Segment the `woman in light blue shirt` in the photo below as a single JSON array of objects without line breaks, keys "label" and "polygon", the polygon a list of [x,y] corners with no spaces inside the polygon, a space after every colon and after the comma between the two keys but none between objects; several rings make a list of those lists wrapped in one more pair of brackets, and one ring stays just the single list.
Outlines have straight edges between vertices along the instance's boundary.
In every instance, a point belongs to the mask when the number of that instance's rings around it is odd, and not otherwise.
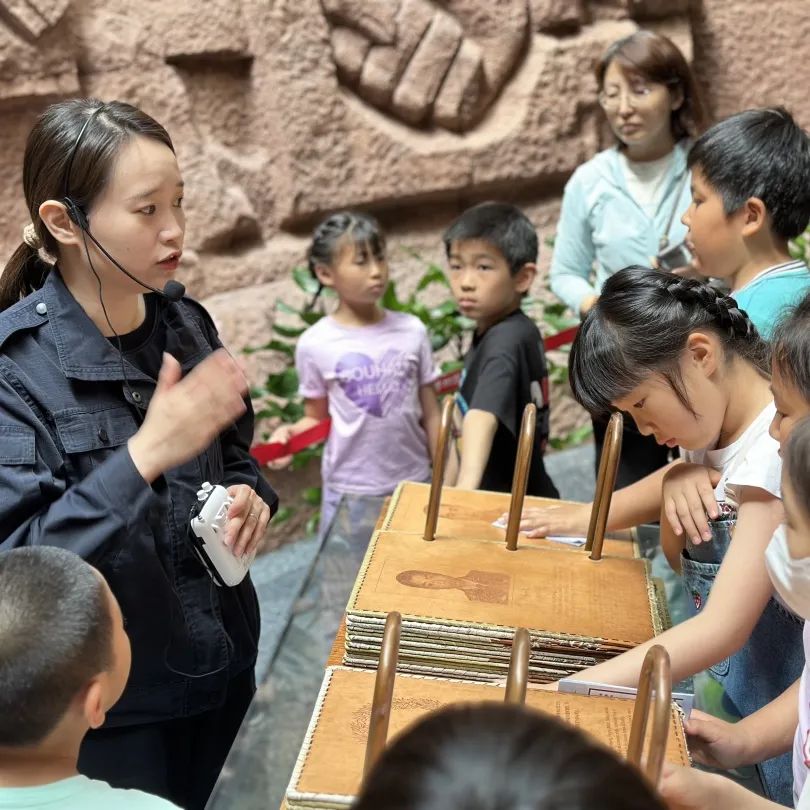
[{"label": "woman in light blue shirt", "polygon": [[[598,99],[617,142],[578,168],[566,185],[553,255],[550,278],[552,291],[575,312],[584,316],[597,299],[603,282],[615,272],[631,264],[648,265],[663,247],[677,245],[687,232],[679,217],[691,202],[686,156],[691,138],[704,128],[704,114],[694,78],[682,53],[668,38],[646,31],[639,31],[610,45],[597,66]],[[627,419],[617,487],[627,486],[667,463],[669,449],[657,446],[651,437],[642,437]],[[605,424],[594,422],[598,454],[601,450]]]}]

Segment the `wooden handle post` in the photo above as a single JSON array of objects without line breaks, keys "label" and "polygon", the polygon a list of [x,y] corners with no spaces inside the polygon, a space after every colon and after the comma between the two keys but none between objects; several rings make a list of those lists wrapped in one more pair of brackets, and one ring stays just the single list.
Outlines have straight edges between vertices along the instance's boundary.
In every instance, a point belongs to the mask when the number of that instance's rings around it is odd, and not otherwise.
[{"label": "wooden handle post", "polygon": [[591,560],[601,560],[602,551],[610,505],[617,474],[621,451],[623,420],[621,412],[614,412],[609,421],[601,456],[585,548]]},{"label": "wooden handle post", "polygon": [[425,528],[423,538],[427,541],[434,541],[438,521],[442,487],[445,473],[447,452],[452,424],[454,404],[453,396],[447,396],[443,403],[441,412],[440,427],[433,467]]},{"label": "wooden handle post", "polygon": [[383,636],[380,659],[375,682],[369,725],[369,729],[363,774],[366,779],[374,764],[385,749],[390,718],[401,631],[401,615],[397,612],[391,612],[387,615]]},{"label": "wooden handle post", "polygon": [[532,455],[536,428],[537,408],[533,403],[528,403],[525,407],[522,418],[511,495],[506,532],[506,548],[511,551],[516,550],[523,505],[525,498]]},{"label": "wooden handle post", "polygon": [[[671,678],[669,654],[662,645],[654,645],[649,650],[643,662],[632,723],[626,759],[640,769],[653,786],[657,786],[662,772],[670,723],[671,701]],[[650,743],[646,761],[643,761],[643,749],[650,716],[652,716],[652,729],[650,733]]]},{"label": "wooden handle post", "polygon": [[531,647],[530,634],[526,628],[517,628],[514,636],[505,693],[505,702],[512,704],[521,704],[525,702],[528,680],[529,662]]}]

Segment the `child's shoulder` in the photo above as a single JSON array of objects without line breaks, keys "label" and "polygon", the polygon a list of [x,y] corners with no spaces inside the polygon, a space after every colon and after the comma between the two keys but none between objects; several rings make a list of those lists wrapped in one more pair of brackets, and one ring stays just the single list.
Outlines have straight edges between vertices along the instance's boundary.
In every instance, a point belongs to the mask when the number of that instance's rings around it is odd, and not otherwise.
[{"label": "child's shoulder", "polygon": [[391,310],[385,310],[386,315],[384,323],[392,329],[401,329],[427,333],[426,325],[416,316],[409,313]]},{"label": "child's shoulder", "polygon": [[324,339],[324,337],[333,333],[336,331],[336,327],[330,316],[326,315],[313,324],[307,327],[300,335],[297,342],[299,347],[311,344],[317,344]]},{"label": "child's shoulder", "polygon": [[498,345],[509,344],[536,343],[540,338],[540,332],[536,323],[521,310],[517,310],[489,328],[484,336],[487,342]]}]

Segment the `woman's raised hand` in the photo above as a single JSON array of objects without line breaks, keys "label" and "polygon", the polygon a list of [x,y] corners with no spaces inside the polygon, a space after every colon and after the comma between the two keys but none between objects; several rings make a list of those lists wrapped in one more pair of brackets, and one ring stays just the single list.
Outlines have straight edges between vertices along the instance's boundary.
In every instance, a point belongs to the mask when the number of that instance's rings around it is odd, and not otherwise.
[{"label": "woman's raised hand", "polygon": [[163,473],[182,464],[203,452],[223,430],[239,418],[246,410],[244,399],[247,392],[247,380],[232,357],[221,348],[206,358],[184,376],[176,359],[165,353],[156,388],[141,427],[128,443],[129,452],[136,467],[145,480],[150,484]]}]

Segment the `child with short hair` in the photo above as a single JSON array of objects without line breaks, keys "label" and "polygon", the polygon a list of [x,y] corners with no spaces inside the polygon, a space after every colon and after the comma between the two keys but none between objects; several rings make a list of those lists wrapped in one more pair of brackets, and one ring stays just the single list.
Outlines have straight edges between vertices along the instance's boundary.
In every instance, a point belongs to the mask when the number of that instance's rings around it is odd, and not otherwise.
[{"label": "child with short hair", "polygon": [[427,716],[391,744],[371,771],[352,810],[465,810],[469,808],[514,810],[664,810],[664,804],[640,773],[605,747],[588,738],[583,732],[551,716],[520,706],[492,703],[454,705]]},{"label": "child with short hair", "polygon": [[524,214],[512,204],[486,202],[469,209],[454,221],[443,236],[449,267],[449,281],[462,313],[476,322],[472,346],[466,357],[457,400],[463,418],[461,454],[457,487],[508,492],[511,488],[522,414],[526,404],[533,402],[538,410],[535,444],[526,491],[531,495],[555,498],[560,496],[544,467],[543,456],[549,433],[548,376],[541,335],[535,323],[521,311],[521,300],[528,292],[537,273],[538,241],[535,228]]},{"label": "child with short hair", "polygon": [[176,805],[137,790],[115,789],[105,782],[80,776],[77,767],[80,746],[88,729],[102,727],[107,712],[122,695],[130,670],[131,652],[118,603],[101,575],[74,553],[57,547],[31,546],[0,552],[0,809],[9,810],[50,806],[68,810],[107,810],[111,807],[136,810],[168,810]]},{"label": "child with short hair", "polygon": [[810,219],[810,137],[783,107],[747,110],[721,121],[697,139],[688,156],[688,165],[692,172],[692,203],[681,220],[689,229],[687,235],[705,275],[728,281],[731,294],[767,339],[782,312],[810,289],[810,273],[805,262],[791,258],[787,242],[803,233]]},{"label": "child with short hair", "polygon": [[[438,439],[439,409],[433,382],[438,376],[426,327],[411,314],[386,310],[380,304],[388,279],[385,236],[377,220],[367,214],[344,210],[330,216],[316,227],[308,254],[309,268],[321,287],[329,287],[337,293],[338,305],[333,313],[321,319],[302,334],[296,348],[296,362],[305,416],[295,423],[278,427],[270,441],[285,442],[329,417],[333,421],[322,459],[321,535],[329,529],[343,495],[388,496],[402,480],[423,481],[429,477],[431,460]],[[289,465],[291,456],[270,464],[276,469]]]}]

